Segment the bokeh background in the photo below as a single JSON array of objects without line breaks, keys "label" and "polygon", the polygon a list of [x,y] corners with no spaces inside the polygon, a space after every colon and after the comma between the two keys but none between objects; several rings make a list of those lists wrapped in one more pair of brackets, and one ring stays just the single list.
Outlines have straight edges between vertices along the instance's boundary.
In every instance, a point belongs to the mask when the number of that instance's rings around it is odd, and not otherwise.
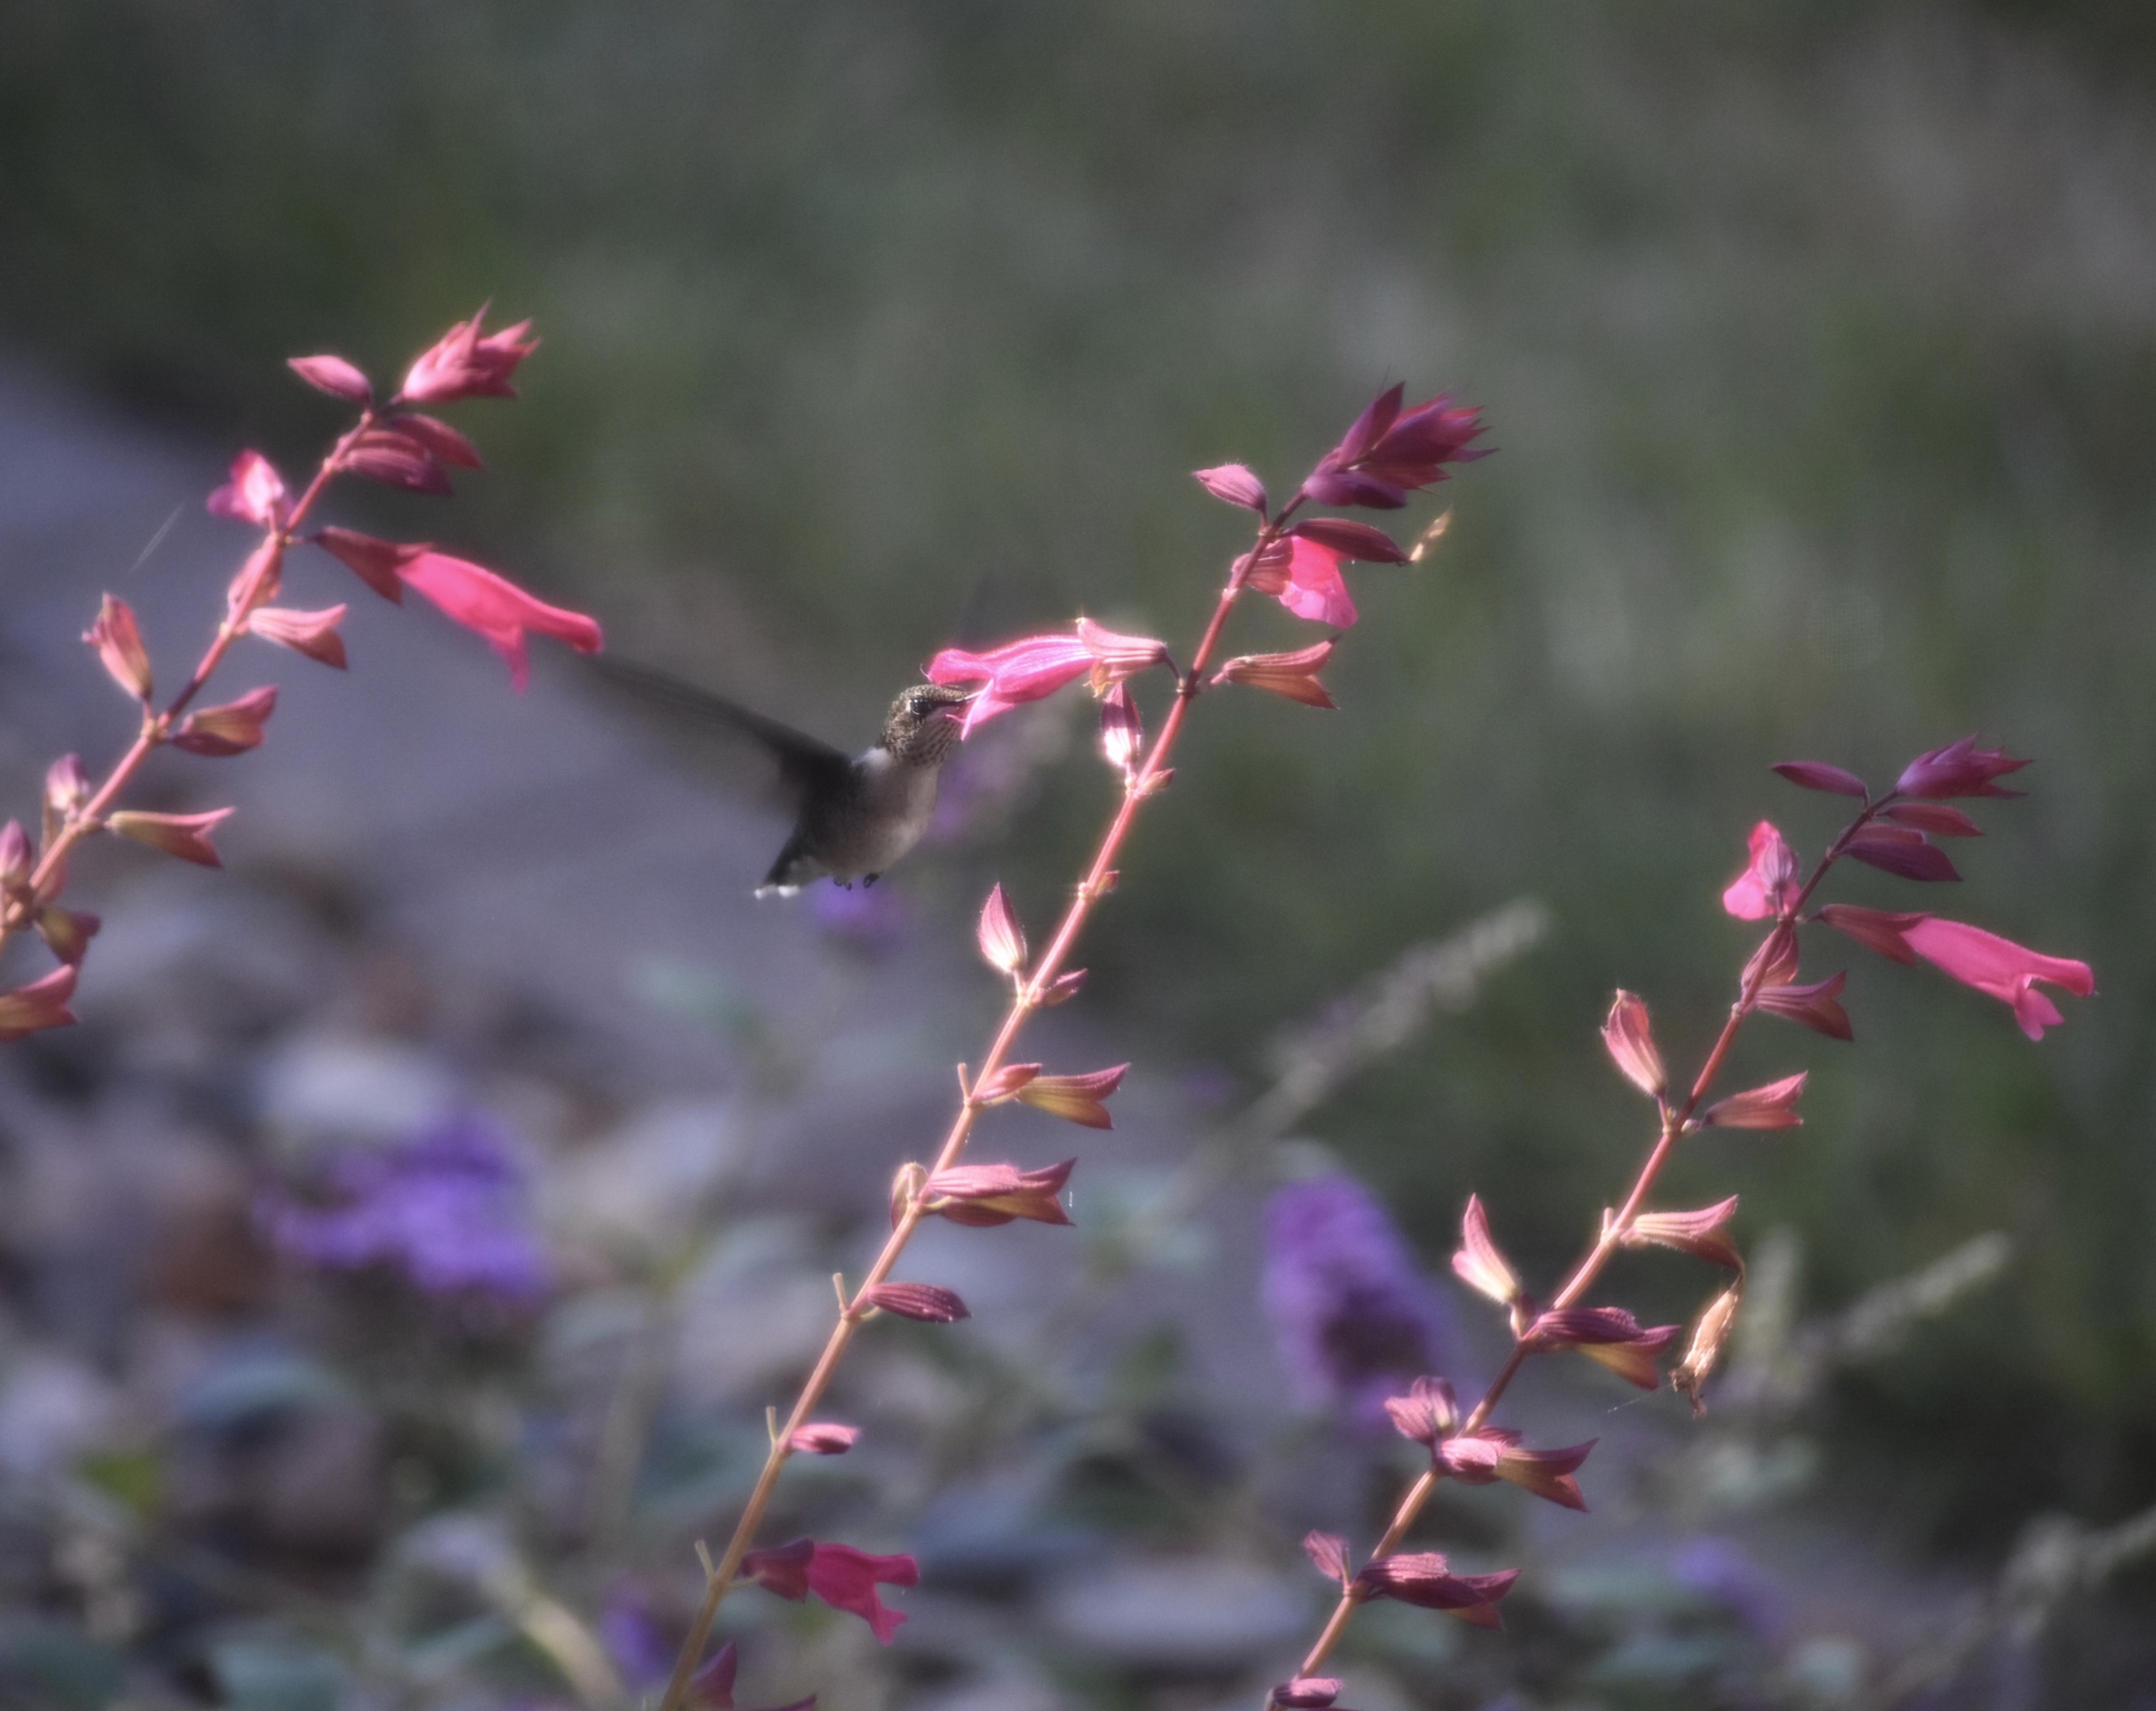
[{"label": "bokeh background", "polygon": [[[490,468],[424,514],[421,501],[352,496],[346,520],[430,535],[598,614],[616,648],[695,676],[844,742],[871,728],[889,695],[952,640],[978,645],[1081,609],[1179,640],[1199,622],[1240,525],[1189,483],[1191,468],[1239,458],[1286,487],[1382,386],[1484,405],[1499,454],[1439,496],[1455,507],[1430,562],[1358,573],[1363,621],[1328,680],[1345,711],[1207,707],[1086,953],[1089,1042],[1155,1079],[1169,1149],[1268,1084],[1265,1043],[1405,947],[1530,897],[1547,912],[1532,950],[1493,974],[1465,1012],[1355,1080],[1299,1126],[1372,1185],[1434,1273],[1471,1187],[1516,1254],[1549,1275],[1621,1182],[1642,1138],[1593,1030],[1618,984],[1646,994],[1678,1061],[1718,1026],[1744,934],[1715,902],[1763,814],[1815,847],[1833,825],[1826,801],[1779,784],[1766,763],[1814,754],[1889,779],[1911,754],[1974,730],[2037,758],[1943,907],[2096,966],[2102,997],[2035,1047],[1996,1006],[1925,971],[1850,958],[1853,1047],[1767,1028],[1737,1073],[1807,1067],[1806,1128],[1701,1149],[1672,1174],[1681,1199],[1743,1196],[1740,1232],[1802,1256],[1794,1311],[1829,1315],[1988,1231],[2013,1256],[1888,1359],[1851,1367],[1814,1400],[1804,1575],[1948,1621],[2040,1516],[2101,1529],[2156,1503],[2156,1158],[2149,1145],[2156,39],[2136,8],[2087,5],[17,4],[0,14],[0,338],[34,408],[91,419],[212,473],[239,443],[302,467],[330,424],[281,360],[333,348],[384,373],[490,297],[546,341],[521,402],[467,423]],[[671,868],[639,902],[621,844],[711,816],[687,789],[629,791],[603,807],[532,785],[524,835],[454,817],[410,819],[413,871],[485,893],[566,821],[562,845],[588,860],[542,969],[459,962],[454,912],[336,846],[388,809],[324,787],[250,866],[244,820],[231,835],[239,884],[309,912],[367,999],[331,986],[341,1028],[448,1058],[468,1092],[501,1105],[583,1050],[616,1118],[634,1105],[579,1017],[612,1009],[616,1029],[670,1040],[670,1076],[813,1106],[871,1200],[907,1141],[860,1133],[805,1082],[874,1077],[893,1015],[952,1000],[958,1054],[989,1001],[961,970],[963,921],[979,885],[999,876],[1041,921],[1108,799],[1077,733],[1029,751],[1006,809],[894,883],[910,919],[869,959],[715,914],[673,962],[668,910],[704,910]],[[2143,1703],[2149,1578],[2128,1565],[2062,1614],[2052,1641],[1931,1690],[1934,1703]],[[13,632],[16,768],[97,737],[66,727],[51,686],[88,661],[43,649],[111,582],[116,566],[53,556],[64,536],[18,527],[8,568],[57,619]],[[106,1288],[18,1231],[9,1260],[15,1361],[61,1357],[121,1383],[113,1328],[139,1295],[105,1302],[100,1333],[72,1344],[71,1293]],[[1805,1635],[1760,1641],[1730,1703],[1875,1689],[1907,1632],[1850,1639],[1790,1674]],[[38,1098],[101,1101],[152,1072],[85,980],[90,1043],[38,1053]],[[172,1615],[123,1689],[239,1703],[247,1666],[204,1669],[207,1616]],[[1228,1691],[1203,1669],[1057,1678],[1086,1703],[1212,1704]],[[518,738],[408,713],[370,778]],[[189,1048],[189,1073],[264,1049],[311,986]],[[1190,1289],[1250,1290],[1251,1205],[1216,1231]],[[195,1144],[264,1169],[261,1108],[203,1113]],[[612,716],[548,674],[531,693],[552,742]],[[849,1653],[851,1692],[921,1703],[956,1689]],[[1449,1666],[1399,1662],[1358,1703],[1445,1703]],[[43,1643],[75,1618],[46,1570],[22,1570],[12,1592]],[[1627,1297],[1659,1318],[1686,1313],[1702,1285],[1641,1267]],[[225,881],[154,880],[168,921],[197,922]],[[1522,1703],[1620,1703],[1602,1679],[1532,1680]],[[1936,904],[1868,872],[1842,893],[1887,907]],[[828,1195],[802,1255],[851,1227]],[[1274,611],[1243,632],[1264,646],[1299,632]],[[778,1217],[789,1178],[766,1171],[757,1216]],[[526,1128],[588,1133],[557,1101]],[[176,590],[174,610],[207,610],[213,581]],[[558,988],[532,1024],[520,982]]]}]

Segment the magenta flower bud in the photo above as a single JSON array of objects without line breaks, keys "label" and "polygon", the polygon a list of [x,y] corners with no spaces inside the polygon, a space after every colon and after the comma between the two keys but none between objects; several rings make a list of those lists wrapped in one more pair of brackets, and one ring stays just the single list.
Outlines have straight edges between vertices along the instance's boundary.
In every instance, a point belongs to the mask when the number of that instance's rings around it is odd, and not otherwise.
[{"label": "magenta flower bud", "polygon": [[857,1427],[831,1422],[810,1422],[793,1432],[788,1440],[788,1449],[793,1452],[822,1456],[834,1456],[848,1452],[858,1441],[861,1433]]},{"label": "magenta flower bud", "polygon": [[1450,1384],[1441,1377],[1417,1377],[1407,1395],[1386,1398],[1383,1405],[1396,1431],[1409,1440],[1433,1447],[1439,1438],[1453,1429],[1458,1421],[1457,1402]]},{"label": "magenta flower bud", "polygon": [[1959,881],[1960,876],[1944,851],[1929,842],[1922,832],[1912,828],[1873,822],[1861,828],[1843,846],[1849,856],[1901,877],[1927,881]]},{"label": "magenta flower bud", "polygon": [[49,768],[45,780],[44,802],[50,812],[64,817],[82,808],[92,795],[92,784],[77,755],[69,754],[59,758]]},{"label": "magenta flower bud", "polygon": [[1445,464],[1471,460],[1487,452],[1468,450],[1468,443],[1481,433],[1477,408],[1454,407],[1443,394],[1403,414],[1404,388],[1397,384],[1374,400],[1302,486],[1304,496],[1322,505],[1396,508],[1404,503],[1406,494],[1446,479]]},{"label": "magenta flower bud", "polygon": [[1775,763],[1771,769],[1788,781],[1808,789],[1868,799],[1868,789],[1861,779],[1847,770],[1823,763],[1810,761],[1799,761]]},{"label": "magenta flower bud", "polygon": [[1211,495],[1229,504],[1252,510],[1263,517],[1267,511],[1267,500],[1265,488],[1257,476],[1243,465],[1234,463],[1194,471],[1194,476]]},{"label": "magenta flower bud", "polygon": [[110,830],[171,856],[206,866],[220,867],[223,864],[211,841],[211,834],[218,825],[236,810],[228,808],[199,814],[177,814],[127,811],[114,813],[105,822]]},{"label": "magenta flower bud", "polygon": [[0,831],[0,886],[10,891],[18,890],[27,882],[34,866],[34,854],[27,835],[18,820],[9,820]]},{"label": "magenta flower bud", "polygon": [[1629,1312],[1615,1308],[1560,1309],[1545,1313],[1532,1322],[1522,1340],[1522,1346],[1536,1352],[1576,1349],[1638,1387],[1650,1390],[1659,1387],[1658,1356],[1676,1336],[1679,1328],[1672,1324],[1644,1330]]},{"label": "magenta flower bud", "polygon": [[1732,1196],[1712,1206],[1692,1211],[1669,1211],[1637,1214],[1622,1237],[1625,1246],[1661,1246],[1685,1251],[1732,1270],[1742,1271],[1743,1261],[1722,1228],[1733,1215],[1739,1198]]},{"label": "magenta flower bud", "polygon": [[886,1282],[873,1286],[864,1292],[863,1303],[901,1317],[925,1323],[947,1323],[970,1318],[970,1312],[955,1292],[934,1285],[902,1282]]},{"label": "magenta flower bud", "polygon": [[79,966],[85,957],[90,941],[101,928],[101,918],[94,914],[48,905],[38,911],[36,919],[37,930],[56,957],[64,963]]},{"label": "magenta flower bud", "polygon": [[1726,1097],[1709,1107],[1702,1120],[1706,1126],[1758,1130],[1779,1130],[1800,1126],[1803,1119],[1795,1108],[1809,1074],[1802,1071],[1771,1083]]},{"label": "magenta flower bud", "polygon": [[401,604],[404,588],[399,574],[403,566],[433,549],[422,543],[393,543],[349,530],[332,527],[321,529],[309,538],[347,566],[376,593],[393,604]]},{"label": "magenta flower bud", "polygon": [[1369,1564],[1356,1576],[1356,1583],[1368,1597],[1391,1598],[1423,1608],[1440,1611],[1479,1626],[1495,1629],[1502,1626],[1495,1606],[1510,1590],[1520,1571],[1516,1570],[1482,1575],[1453,1575],[1448,1572],[1447,1559],[1438,1552],[1395,1554]]},{"label": "magenta flower bud", "polygon": [[319,391],[347,402],[363,403],[371,402],[373,394],[371,383],[362,371],[345,359],[327,354],[288,358],[288,367],[305,382]]},{"label": "magenta flower bud", "polygon": [[1113,1123],[1104,1102],[1117,1090],[1130,1066],[1125,1064],[1083,1074],[1063,1076],[1038,1076],[1017,1091],[1017,1098],[1022,1102],[1082,1126],[1103,1130],[1112,1129]]},{"label": "magenta flower bud", "polygon": [[1973,989],[2010,1005],[2024,1033],[2031,1040],[2041,1040],[2045,1028],[2061,1024],[2063,1016],[2048,996],[2036,989],[2036,982],[2046,982],[2083,998],[2094,995],[2092,971],[2086,962],[2045,955],[1969,924],[1923,916],[1902,932],[1903,941],[1915,953]]},{"label": "magenta flower bud", "polygon": [[1779,916],[1794,903],[1799,889],[1797,860],[1777,829],[1769,821],[1761,820],[1750,834],[1748,866],[1724,890],[1722,904],[1728,913],[1741,919],[1760,919]]},{"label": "magenta flower bud", "polygon": [[1023,926],[1002,886],[998,882],[986,899],[977,926],[977,943],[983,958],[1001,973],[1016,979],[1026,962],[1027,944]]},{"label": "magenta flower bud", "polygon": [[1666,1071],[1652,1038],[1649,1010],[1645,1002],[1635,994],[1620,989],[1617,994],[1601,1033],[1605,1046],[1621,1073],[1647,1097],[1659,1100],[1667,1089]]},{"label": "magenta flower bud", "polygon": [[470,438],[449,424],[424,414],[406,413],[390,418],[390,424],[395,430],[418,444],[427,454],[443,465],[471,470],[484,468],[483,461]]},{"label": "magenta flower bud", "polygon": [[1908,929],[1928,917],[1926,914],[1885,912],[1850,905],[1831,904],[1821,907],[1818,918],[1877,953],[1899,963],[1913,964],[1917,958],[1906,938]]},{"label": "magenta flower bud", "polygon": [[132,609],[125,601],[106,593],[98,615],[82,639],[95,649],[109,673],[122,687],[141,701],[147,703],[152,696],[151,666]]},{"label": "magenta flower bud", "polygon": [[1140,712],[1127,684],[1118,682],[1107,691],[1100,707],[1100,744],[1105,759],[1128,781],[1132,777],[1143,747],[1143,727]]},{"label": "magenta flower bud", "polygon": [[35,982],[0,994],[0,1042],[11,1041],[41,1030],[76,1023],[77,1019],[68,1005],[78,978],[75,965],[66,963]]},{"label": "magenta flower bud", "polygon": [[1845,984],[1846,974],[1838,973],[1825,980],[1810,984],[1780,984],[1762,987],[1754,1000],[1761,1010],[1794,1021],[1831,1038],[1846,1041],[1853,1039],[1853,1030],[1839,996]]},{"label": "magenta flower bud", "polygon": [[516,398],[511,379],[519,364],[537,347],[539,341],[526,339],[531,323],[528,320],[488,336],[481,333],[486,306],[468,322],[459,322],[416,360],[406,375],[398,403],[439,403],[480,397]]},{"label": "magenta flower bud", "polygon": [[189,714],[170,739],[173,746],[185,752],[211,758],[228,758],[256,748],[264,741],[265,722],[274,712],[279,692],[273,685],[256,688],[235,701]]},{"label": "magenta flower bud", "polygon": [[1059,1198],[1075,1164],[1075,1159],[1027,1172],[1007,1163],[957,1167],[930,1175],[921,1193],[924,1210],[957,1224],[976,1227],[993,1227],[1021,1219],[1064,1226],[1071,1222]]},{"label": "magenta flower bud", "polygon": [[1974,735],[1948,746],[1923,753],[1910,763],[1896,784],[1897,794],[1910,797],[1934,799],[1963,797],[2016,797],[2022,793],[2001,789],[1993,781],[2027,766],[2029,760],[2010,758],[2002,750],[1977,750]]},{"label": "magenta flower bud", "polygon": [[1242,682],[1305,705],[1331,710],[1337,706],[1316,676],[1327,662],[1337,643],[1328,640],[1299,651],[1240,656],[1225,662],[1211,680],[1214,685]]},{"label": "magenta flower bud", "polygon": [[1340,1536],[1314,1529],[1306,1535],[1301,1545],[1305,1554],[1319,1572],[1330,1579],[1344,1584],[1348,1578],[1346,1541]]},{"label": "magenta flower bud", "polygon": [[459,624],[479,635],[508,665],[514,688],[521,692],[528,684],[527,630],[552,636],[580,652],[596,655],[604,644],[599,623],[588,615],[547,604],[495,573],[474,563],[429,550],[423,550],[398,568],[402,580]]},{"label": "magenta flower bud", "polygon": [[340,470],[414,492],[439,496],[451,495],[453,487],[446,471],[418,438],[393,429],[377,429],[363,433],[343,455],[338,466]]},{"label": "magenta flower bud", "polygon": [[1323,1711],[1333,1704],[1342,1689],[1342,1683],[1336,1678],[1301,1677],[1275,1686],[1271,1691],[1271,1703],[1281,1711]]},{"label": "magenta flower bud", "polygon": [[248,615],[246,630],[263,640],[284,645],[336,669],[346,669],[346,654],[337,628],[348,609],[341,604],[332,608],[312,611],[270,607],[259,608]]},{"label": "magenta flower bud", "polygon": [[226,516],[264,529],[282,531],[286,513],[287,489],[275,469],[260,453],[244,449],[231,464],[228,484],[213,491],[206,500],[207,509],[213,514]]},{"label": "magenta flower bud", "polygon": [[1461,1247],[1451,1256],[1453,1272],[1471,1287],[1502,1305],[1516,1306],[1526,1298],[1519,1279],[1496,1245],[1479,1195],[1471,1195],[1463,1213]]}]

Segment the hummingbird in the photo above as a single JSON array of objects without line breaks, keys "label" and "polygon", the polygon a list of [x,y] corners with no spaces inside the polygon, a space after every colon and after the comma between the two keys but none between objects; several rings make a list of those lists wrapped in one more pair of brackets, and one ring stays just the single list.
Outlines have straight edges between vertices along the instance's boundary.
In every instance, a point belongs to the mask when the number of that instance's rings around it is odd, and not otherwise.
[{"label": "hummingbird", "polygon": [[745,738],[771,763],[776,775],[769,794],[797,818],[792,831],[755,893],[791,897],[805,884],[824,876],[850,890],[855,879],[871,886],[891,866],[911,850],[927,829],[934,809],[942,767],[959,744],[964,707],[974,691],[947,686],[920,683],[905,690],[892,701],[876,742],[856,757],[723,696],[649,667],[603,655],[591,662],[602,676],[645,701]]}]

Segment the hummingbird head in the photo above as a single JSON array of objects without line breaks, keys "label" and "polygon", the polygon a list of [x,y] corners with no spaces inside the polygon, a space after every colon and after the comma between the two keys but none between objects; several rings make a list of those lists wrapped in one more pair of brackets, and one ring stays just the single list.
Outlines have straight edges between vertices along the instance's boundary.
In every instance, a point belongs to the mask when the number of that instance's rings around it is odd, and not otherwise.
[{"label": "hummingbird head", "polygon": [[974,692],[947,685],[921,684],[906,690],[893,701],[884,724],[881,742],[896,758],[907,764],[936,766],[946,760],[959,740],[963,710]]}]

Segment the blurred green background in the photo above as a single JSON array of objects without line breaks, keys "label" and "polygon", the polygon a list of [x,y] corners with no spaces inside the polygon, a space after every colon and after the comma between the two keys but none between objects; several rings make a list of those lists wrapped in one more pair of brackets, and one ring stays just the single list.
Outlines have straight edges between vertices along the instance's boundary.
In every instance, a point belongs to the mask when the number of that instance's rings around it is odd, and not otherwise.
[{"label": "blurred green background", "polygon": [[[1991,804],[1950,900],[1866,872],[1843,897],[1948,911],[2097,966],[2102,997],[2035,1048],[1994,1003],[1850,951],[1855,1048],[1758,1028],[1737,1073],[1815,1070],[1800,1133],[1704,1142],[1674,1191],[1743,1193],[1750,1231],[1788,1221],[1808,1238],[1816,1298],[1832,1304],[1994,1226],[2020,1244],[2012,1279],[1851,1400],[1846,1494],[1898,1514],[1929,1545],[1993,1550],[2040,1506],[2106,1520],[2156,1498],[2156,1158],[2148,1137],[2156,917],[2148,832],[2156,534],[2156,32],[2133,7],[1100,3],[414,4],[18,0],[0,16],[0,337],[143,413],[297,458],[320,437],[327,410],[281,372],[286,353],[334,348],[383,373],[485,297],[547,341],[444,537],[601,614],[617,643],[845,737],[937,647],[1089,613],[1188,644],[1242,530],[1184,471],[1240,457],[1284,490],[1391,379],[1484,404],[1500,454],[1445,490],[1455,523],[1432,563],[1356,573],[1364,615],[1332,670],[1337,717],[1274,703],[1208,706],[1091,950],[1097,994],[1190,1062],[1250,1072],[1270,1031],[1408,943],[1525,891],[1554,910],[1551,942],[1429,1053],[1379,1074],[1318,1127],[1393,1198],[1433,1261],[1471,1185],[1528,1264],[1561,1264],[1642,1143],[1641,1114],[1594,1041],[1612,986],[1643,991],[1678,1062],[1712,1037],[1747,939],[1716,903],[1760,814],[1815,849],[1832,809],[1773,779],[1768,761],[1815,754],[1887,780],[1912,753],[1976,729],[2037,758],[2027,803]],[[1101,769],[1075,761],[998,864],[1043,915],[1106,799]],[[1310,633],[1271,609],[1245,619],[1252,645]]]}]

